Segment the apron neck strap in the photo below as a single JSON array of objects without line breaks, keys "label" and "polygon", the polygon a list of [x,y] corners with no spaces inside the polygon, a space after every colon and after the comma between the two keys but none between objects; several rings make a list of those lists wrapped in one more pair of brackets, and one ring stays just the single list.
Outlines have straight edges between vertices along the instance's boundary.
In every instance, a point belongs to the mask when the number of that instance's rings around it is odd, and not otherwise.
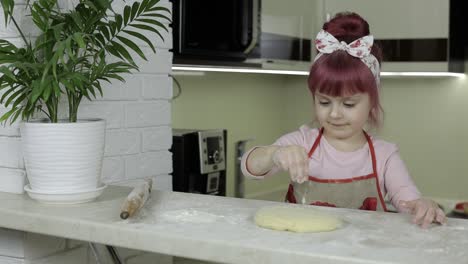
[{"label": "apron neck strap", "polygon": [[322,126],[319,130],[319,133],[313,145],[308,154],[309,159],[310,158],[314,152],[320,142],[321,138],[323,134],[324,129]]},{"label": "apron neck strap", "polygon": [[371,152],[372,164],[374,173],[377,173],[376,160],[375,152],[373,144],[371,139],[369,135],[363,130],[363,132],[365,136],[369,146],[370,154]]}]

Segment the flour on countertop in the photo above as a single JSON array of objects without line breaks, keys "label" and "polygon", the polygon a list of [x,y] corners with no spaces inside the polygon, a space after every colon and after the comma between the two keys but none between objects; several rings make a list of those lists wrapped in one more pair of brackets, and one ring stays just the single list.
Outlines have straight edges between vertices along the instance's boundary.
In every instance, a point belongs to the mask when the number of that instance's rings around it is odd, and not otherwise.
[{"label": "flour on countertop", "polygon": [[181,221],[185,222],[200,223],[211,223],[216,221],[221,218],[223,218],[223,216],[213,214],[193,209],[184,209],[180,210],[177,210],[166,212],[162,215],[162,217],[168,220]]},{"label": "flour on countertop", "polygon": [[227,208],[223,206],[219,206],[201,203],[196,207],[186,208],[184,203],[169,201],[166,203],[156,202],[150,198],[145,206],[133,217],[120,222],[135,224],[146,224],[169,223],[189,223],[208,224],[216,222],[221,222],[232,225],[237,225],[251,221],[252,210],[250,209],[235,207]]}]

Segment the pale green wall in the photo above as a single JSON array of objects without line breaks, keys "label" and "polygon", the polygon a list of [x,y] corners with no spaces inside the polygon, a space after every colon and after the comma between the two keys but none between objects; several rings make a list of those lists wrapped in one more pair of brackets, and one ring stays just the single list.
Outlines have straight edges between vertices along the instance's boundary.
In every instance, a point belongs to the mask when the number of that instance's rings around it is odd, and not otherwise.
[{"label": "pale green wall", "polygon": [[385,82],[383,100],[387,115],[383,136],[398,143],[403,157],[415,181],[425,195],[452,198],[468,198],[468,125],[467,121],[468,113],[468,81],[456,79],[390,79]]},{"label": "pale green wall", "polygon": [[[282,100],[286,77],[272,75],[242,74],[233,73],[229,74],[217,73],[208,73],[203,76],[175,76],[182,88],[182,95],[172,102],[173,128],[196,128],[200,129],[223,128],[228,130],[227,163],[228,180],[227,178],[228,195],[232,197],[234,190],[233,180],[234,182],[235,143],[240,140],[255,138],[252,144],[262,145],[270,144],[280,135],[284,133],[282,126],[282,120],[284,120],[287,105]],[[249,181],[246,193],[259,192],[287,184],[287,177],[274,177],[265,181],[257,182]]]},{"label": "pale green wall", "polygon": [[[414,180],[424,196],[461,199],[468,197],[468,121],[468,80],[452,78],[394,78],[387,77],[382,80],[381,98],[385,113],[384,126],[378,135],[382,138],[398,144],[402,156]],[[300,110],[299,108],[310,109],[310,103],[305,99],[308,95],[308,91],[304,91],[303,84],[303,78],[294,77],[288,79],[288,87],[287,92],[288,104],[292,106],[289,114],[292,120],[287,125],[292,127],[308,117],[309,113]]]},{"label": "pale green wall", "polygon": [[[468,94],[468,80],[449,78],[405,78],[383,78],[382,83],[382,101],[385,112],[385,124],[380,137],[398,144],[402,155],[414,180],[425,196],[458,199],[468,198]],[[310,96],[306,86],[306,77],[288,77],[268,75],[228,74],[213,73],[203,76],[176,76],[182,85],[183,94],[173,102],[173,126],[189,128],[227,128],[229,133],[228,144],[228,196],[233,194],[234,162],[234,141],[253,137],[257,139],[248,146],[269,144],[282,134],[295,129],[301,124],[311,120],[312,108]],[[285,188],[287,176],[283,174],[274,177],[267,181],[247,181],[247,196],[255,196],[255,194]]]}]

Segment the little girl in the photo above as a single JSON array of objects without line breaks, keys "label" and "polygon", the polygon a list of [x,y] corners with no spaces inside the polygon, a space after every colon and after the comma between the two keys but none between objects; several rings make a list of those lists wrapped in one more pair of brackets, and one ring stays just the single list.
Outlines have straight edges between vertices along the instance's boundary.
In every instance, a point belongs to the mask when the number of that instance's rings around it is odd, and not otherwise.
[{"label": "little girl", "polygon": [[434,201],[421,198],[420,194],[410,177],[407,169],[400,156],[396,145],[373,137],[367,134],[363,127],[380,127],[382,110],[379,100],[380,64],[382,56],[379,47],[373,43],[373,36],[369,34],[369,25],[363,18],[354,13],[341,13],[326,23],[318,34],[315,43],[318,52],[309,74],[308,85],[313,97],[316,118],[321,128],[313,128],[307,125],[300,126],[299,130],[282,136],[272,145],[253,148],[244,155],[242,161],[242,169],[245,176],[257,179],[272,175],[281,169],[290,173],[291,181],[286,197],[287,202],[369,210],[387,211],[384,200],[385,194],[398,211],[410,212],[414,215],[413,222],[426,228],[433,222],[446,223],[446,216]]}]

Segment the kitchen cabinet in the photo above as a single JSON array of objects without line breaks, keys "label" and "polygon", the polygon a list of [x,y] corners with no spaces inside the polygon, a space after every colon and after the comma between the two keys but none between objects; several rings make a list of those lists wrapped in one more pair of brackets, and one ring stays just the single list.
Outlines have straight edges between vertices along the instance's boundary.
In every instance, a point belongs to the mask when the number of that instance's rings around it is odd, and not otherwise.
[{"label": "kitchen cabinet", "polygon": [[[463,1],[417,0],[408,1],[402,0],[389,1],[381,0],[317,0],[311,1],[301,0],[289,2],[278,0],[262,0],[260,48],[246,60],[245,67],[252,67],[252,63],[256,63],[255,67],[278,70],[298,70],[306,74],[316,54],[312,43],[316,34],[326,20],[338,12],[347,11],[356,12],[364,17],[370,24],[371,32],[375,37],[377,42],[383,47],[384,59],[381,71],[386,72],[443,72],[464,73],[464,69],[468,44],[466,35],[462,27],[468,23],[468,18],[464,15],[468,10],[467,4]],[[220,64],[229,67],[234,66],[226,61]]]},{"label": "kitchen cabinet", "polygon": [[355,12],[361,15],[369,22],[371,32],[383,49],[384,59],[382,71],[431,71],[442,72],[451,70],[450,64],[449,43],[450,1],[428,0],[414,0],[410,1],[400,0],[389,1],[381,0],[368,1],[364,0],[351,0],[347,1],[333,0],[327,0],[323,3],[325,18],[333,17],[337,12],[348,11]]},{"label": "kitchen cabinet", "polygon": [[316,33],[317,18],[320,13],[318,6],[320,1],[298,0],[292,2],[277,0],[262,1],[261,16],[260,53],[261,61],[271,62],[278,61],[303,61],[310,62],[312,57],[313,49],[311,42]]},{"label": "kitchen cabinet", "polygon": [[349,11],[356,12],[365,18],[370,24],[372,33],[376,39],[427,39],[448,38],[449,34],[449,1],[431,0],[394,0],[390,1],[382,0],[348,0],[344,1],[340,0],[325,0],[323,5],[324,9],[325,17],[329,17],[341,11]]}]

